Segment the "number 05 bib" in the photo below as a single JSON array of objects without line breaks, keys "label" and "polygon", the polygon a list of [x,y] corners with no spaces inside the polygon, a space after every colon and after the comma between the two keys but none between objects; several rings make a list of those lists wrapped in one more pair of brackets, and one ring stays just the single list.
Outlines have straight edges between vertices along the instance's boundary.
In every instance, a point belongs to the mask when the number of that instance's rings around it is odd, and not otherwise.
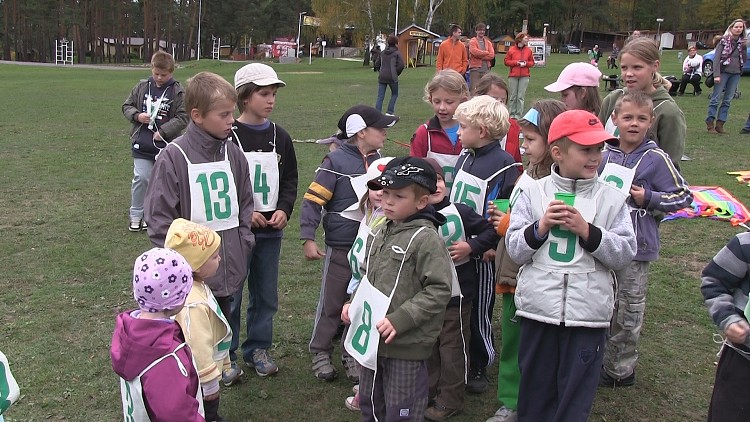
[{"label": "number 05 bib", "polygon": [[178,144],[174,144],[182,153],[187,163],[190,192],[191,210],[190,220],[197,223],[202,224],[216,231],[221,231],[239,227],[239,205],[236,186],[228,157],[228,153],[226,149],[223,161],[194,164],[190,162],[184,151]]}]

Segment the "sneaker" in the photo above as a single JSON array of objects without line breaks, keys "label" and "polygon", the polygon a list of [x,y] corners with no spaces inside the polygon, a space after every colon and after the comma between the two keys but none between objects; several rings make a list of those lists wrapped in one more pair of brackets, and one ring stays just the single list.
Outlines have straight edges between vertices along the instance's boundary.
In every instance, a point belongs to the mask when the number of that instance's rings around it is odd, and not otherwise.
[{"label": "sneaker", "polygon": [[360,375],[361,368],[354,358],[350,356],[343,356],[342,359],[342,365],[344,366],[347,378],[353,383],[358,384]]},{"label": "sneaker", "polygon": [[359,402],[359,398],[358,394],[355,394],[355,396],[351,396],[346,398],[345,400],[345,404],[346,408],[352,411],[359,412],[360,410]]},{"label": "sneaker", "polygon": [[486,420],[486,422],[517,422],[518,419],[517,412],[506,407],[502,406],[503,407],[499,408],[493,416]]},{"label": "sneaker", "polygon": [[319,352],[314,355],[312,362],[312,369],[316,377],[317,378],[328,382],[332,381],[336,378],[337,374],[335,368],[332,363],[331,356],[328,352]]},{"label": "sneaker", "polygon": [[240,382],[241,382],[241,378],[244,374],[244,372],[235,362],[231,362],[230,368],[222,370],[222,378],[221,380],[224,386],[228,387]]},{"label": "sneaker", "polygon": [[488,379],[486,375],[486,368],[479,368],[477,369],[470,369],[466,389],[469,393],[478,394],[483,392],[487,390],[488,384]]},{"label": "sneaker", "polygon": [[276,374],[279,370],[278,366],[277,366],[272,358],[266,349],[255,349],[252,353],[252,358],[250,365],[254,367],[257,375],[263,377]]},{"label": "sneaker", "polygon": [[688,156],[684,154],[683,154],[680,159],[680,161],[690,161],[693,159]]},{"label": "sneaker", "polygon": [[618,387],[627,387],[635,385],[635,371],[630,375],[626,377],[618,379],[614,378],[609,375],[602,369],[600,373],[599,387],[615,388]]},{"label": "sneaker", "polygon": [[141,230],[147,230],[148,226],[145,220],[142,219],[141,222]]},{"label": "sneaker", "polygon": [[461,409],[449,409],[444,406],[439,404],[435,404],[435,405],[427,408],[424,415],[425,419],[433,421],[442,421],[447,419],[457,414]]},{"label": "sneaker", "polygon": [[742,129],[741,129],[739,133],[742,134],[746,134],[750,133],[750,130],[744,128]]},{"label": "sneaker", "polygon": [[132,232],[137,232],[141,231],[141,220],[139,219],[131,219],[129,223],[128,230]]}]

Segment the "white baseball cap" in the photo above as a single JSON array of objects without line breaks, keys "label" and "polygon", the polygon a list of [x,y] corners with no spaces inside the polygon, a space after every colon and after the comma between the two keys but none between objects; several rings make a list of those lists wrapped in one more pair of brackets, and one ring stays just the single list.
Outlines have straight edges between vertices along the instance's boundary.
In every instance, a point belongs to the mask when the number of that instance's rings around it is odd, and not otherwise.
[{"label": "white baseball cap", "polygon": [[254,83],[255,85],[265,87],[263,86],[277,85],[282,87],[286,85],[284,82],[279,79],[273,68],[265,64],[257,63],[252,63],[244,66],[235,73],[234,80],[235,89],[237,89],[243,85],[250,83]]},{"label": "white baseball cap", "polygon": [[590,87],[598,87],[602,74],[599,69],[589,63],[581,62],[576,62],[568,65],[562,70],[556,82],[545,86],[545,90],[552,92],[560,92],[573,86]]}]

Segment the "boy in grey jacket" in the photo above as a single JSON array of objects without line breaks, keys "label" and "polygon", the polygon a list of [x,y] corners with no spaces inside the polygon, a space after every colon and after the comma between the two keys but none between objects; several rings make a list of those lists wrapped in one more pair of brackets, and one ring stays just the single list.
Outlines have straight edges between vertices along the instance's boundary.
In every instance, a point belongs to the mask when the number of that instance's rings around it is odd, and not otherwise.
[{"label": "boy in grey jacket", "polygon": [[341,319],[350,326],[345,343],[347,348],[363,367],[360,377],[360,407],[363,421],[382,420],[423,420],[428,400],[428,382],[427,361],[442,327],[446,306],[450,300],[453,280],[455,276],[452,262],[437,229],[447,220],[429,204],[429,195],[436,192],[436,172],[424,159],[413,157],[400,157],[390,161],[381,176],[368,182],[368,188],[375,190],[383,190],[382,209],[388,220],[368,243],[368,256],[363,278],[350,303],[343,306]]},{"label": "boy in grey jacket", "polygon": [[598,180],[597,169],[602,159],[601,150],[606,141],[617,140],[606,132],[595,115],[583,110],[570,110],[557,115],[549,128],[550,153],[555,162],[551,175],[536,181],[524,174],[518,182],[511,196],[512,212],[506,238],[506,246],[511,259],[522,266],[518,275],[515,302],[520,323],[519,367],[521,374],[518,404],[518,421],[587,421],[594,399],[600,371],[606,333],[612,314],[614,298],[614,271],[626,267],[635,255],[636,247],[635,237],[625,201],[625,195],[613,187]]},{"label": "boy in grey jacket", "polygon": [[158,51],[151,58],[151,77],[141,81],[135,86],[122,106],[122,111],[125,118],[133,124],[130,135],[134,166],[131,190],[131,205],[129,213],[129,231],[135,232],[147,229],[143,216],[143,206],[145,194],[149,183],[156,155],[170,142],[179,136],[188,123],[188,117],[184,105],[184,91],[180,83],[173,79],[175,64],[173,57],[166,52]]}]

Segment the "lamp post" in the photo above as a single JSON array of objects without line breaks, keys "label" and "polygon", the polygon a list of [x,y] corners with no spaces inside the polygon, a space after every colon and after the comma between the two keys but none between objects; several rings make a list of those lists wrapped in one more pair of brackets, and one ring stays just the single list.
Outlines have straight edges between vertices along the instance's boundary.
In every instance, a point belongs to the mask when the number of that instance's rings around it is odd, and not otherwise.
[{"label": "lamp post", "polygon": [[308,14],[306,13],[308,12],[304,11],[299,13],[298,28],[298,32],[296,42],[296,46],[295,57],[299,57],[300,44],[300,40],[302,21],[302,16]]},{"label": "lamp post", "polygon": [[544,48],[543,57],[545,58],[545,62],[546,64],[547,52],[547,32],[548,28],[550,25],[549,23],[545,23],[543,24],[544,28],[543,33],[544,44]]},{"label": "lamp post", "polygon": [[661,55],[662,50],[662,46],[660,32],[660,27],[661,23],[665,20],[662,18],[657,18],[656,21],[658,26],[657,27],[657,38],[659,45],[659,51]]},{"label": "lamp post", "polygon": [[202,7],[202,0],[199,0],[199,9],[198,24],[197,45],[196,56],[198,62],[200,59],[200,55],[201,33],[201,29]]},{"label": "lamp post", "polygon": [[396,0],[395,11],[394,33],[395,36],[398,36],[398,27],[399,7],[399,0]]}]

